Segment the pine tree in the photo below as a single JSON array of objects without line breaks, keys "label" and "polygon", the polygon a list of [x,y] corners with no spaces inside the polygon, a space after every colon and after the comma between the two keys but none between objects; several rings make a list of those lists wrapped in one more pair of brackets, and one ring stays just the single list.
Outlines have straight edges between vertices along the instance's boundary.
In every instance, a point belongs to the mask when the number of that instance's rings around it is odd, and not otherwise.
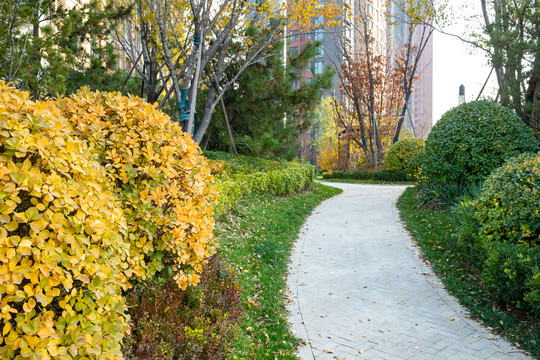
[{"label": "pine tree", "polygon": [[114,85],[113,79],[120,79],[117,73],[117,59],[109,35],[109,21],[126,16],[130,12],[130,8],[116,8],[110,4],[105,6],[99,1],[90,1],[68,9],[61,0],[16,0],[4,2],[0,7],[0,78],[22,90],[27,90],[37,99],[46,98],[71,92],[83,85],[88,85],[93,88],[107,89]]},{"label": "pine tree", "polygon": [[[283,61],[283,43],[279,42],[261,56],[262,60],[248,68],[239,79],[237,86],[225,93],[224,102],[236,145],[241,153],[270,158],[276,157],[290,159],[297,157],[299,153],[299,144],[297,140],[300,134],[311,126],[311,115],[322,98],[324,90],[331,89],[334,70],[328,67],[319,75],[314,76],[313,81],[309,83],[304,82],[301,75],[303,70],[307,68],[309,61],[315,56],[320,43],[310,43],[296,56],[289,59],[285,65]],[[210,137],[209,148],[227,151],[231,147],[226,128],[222,110],[220,109],[208,133]]]}]

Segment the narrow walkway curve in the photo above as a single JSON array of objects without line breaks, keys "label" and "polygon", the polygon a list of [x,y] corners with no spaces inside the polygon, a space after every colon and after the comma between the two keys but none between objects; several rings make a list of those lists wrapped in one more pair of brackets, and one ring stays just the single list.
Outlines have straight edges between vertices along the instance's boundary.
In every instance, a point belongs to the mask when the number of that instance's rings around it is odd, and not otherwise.
[{"label": "narrow walkway curve", "polygon": [[331,183],[327,185],[343,188],[343,193],[322,203],[306,221],[292,254],[288,278],[290,320],[293,332],[306,343],[299,350],[298,357],[303,360],[350,359],[485,360],[532,359],[506,341],[491,334],[479,324],[466,317],[467,311],[460,306],[456,299],[448,294],[431,270],[420,259],[416,248],[400,222],[395,203],[406,187]]}]

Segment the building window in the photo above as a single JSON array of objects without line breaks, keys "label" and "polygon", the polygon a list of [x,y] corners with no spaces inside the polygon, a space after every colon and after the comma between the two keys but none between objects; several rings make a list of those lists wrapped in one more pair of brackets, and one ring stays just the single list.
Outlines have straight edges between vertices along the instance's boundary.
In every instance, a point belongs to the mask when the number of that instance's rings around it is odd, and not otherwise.
[{"label": "building window", "polygon": [[292,89],[297,89],[299,88],[299,84],[298,80],[293,80],[291,85]]},{"label": "building window", "polygon": [[312,78],[307,78],[306,81],[307,84],[311,84],[313,80]]},{"label": "building window", "polygon": [[297,41],[298,39],[298,32],[297,30],[293,30],[292,32],[291,30],[291,41]]},{"label": "building window", "polygon": [[314,40],[317,41],[323,41],[324,38],[323,31],[322,29],[316,29],[314,35]]},{"label": "building window", "polygon": [[290,57],[296,57],[298,54],[298,47],[294,46],[296,47],[291,47],[290,50]]},{"label": "building window", "polygon": [[315,57],[323,57],[324,55],[324,49],[323,45],[322,45],[317,48],[317,53],[316,51]]},{"label": "building window", "polygon": [[313,64],[314,74],[318,74],[316,75],[322,74],[323,70],[323,62],[321,61],[314,61]]},{"label": "building window", "polygon": [[312,71],[313,63],[311,60],[308,64],[307,70],[310,72]]},{"label": "building window", "polygon": [[367,11],[368,15],[372,15],[373,13],[373,6],[370,4],[368,4]]}]

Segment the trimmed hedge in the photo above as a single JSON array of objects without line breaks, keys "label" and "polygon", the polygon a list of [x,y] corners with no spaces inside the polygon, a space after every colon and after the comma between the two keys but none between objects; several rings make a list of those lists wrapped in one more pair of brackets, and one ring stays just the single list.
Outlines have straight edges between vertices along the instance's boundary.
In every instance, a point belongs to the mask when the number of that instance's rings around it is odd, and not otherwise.
[{"label": "trimmed hedge", "polygon": [[408,182],[410,179],[405,170],[399,171],[389,171],[384,169],[380,170],[360,171],[361,170],[347,172],[341,171],[337,171],[330,174],[323,174],[323,179],[351,179],[362,180],[385,181]]},{"label": "trimmed hedge", "polygon": [[313,180],[314,170],[313,166],[308,163],[296,161],[274,161],[240,155],[233,155],[225,153],[211,152],[204,152],[211,159],[210,163],[216,179],[216,187],[219,193],[218,203],[215,209],[217,215],[222,214],[234,208],[239,201],[251,193],[271,193],[277,195],[289,195],[304,190],[310,186]]},{"label": "trimmed hedge", "polygon": [[534,152],[538,150],[538,143],[532,130],[511,110],[494,102],[486,101],[475,101],[463,104],[445,113],[442,117],[434,126],[426,142],[425,150],[422,157],[421,181],[430,183],[461,182],[471,183],[481,181],[507,160],[524,152]]},{"label": "trimmed hedge", "polygon": [[407,169],[410,163],[414,156],[418,154],[425,146],[425,142],[423,139],[413,138],[405,138],[400,140],[391,146],[387,152],[385,158],[385,166],[386,170],[391,171],[402,171]]}]

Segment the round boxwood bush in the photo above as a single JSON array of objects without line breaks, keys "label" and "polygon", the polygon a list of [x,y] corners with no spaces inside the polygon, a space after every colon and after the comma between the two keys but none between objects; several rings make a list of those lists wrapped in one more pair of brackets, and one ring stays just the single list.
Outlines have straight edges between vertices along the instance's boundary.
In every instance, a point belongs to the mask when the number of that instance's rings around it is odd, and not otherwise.
[{"label": "round boxwood bush", "polygon": [[424,159],[422,166],[422,177],[429,182],[441,183],[446,182],[474,182],[481,181],[506,160],[525,152],[534,152],[538,150],[538,143],[533,132],[513,111],[494,102],[486,101],[476,101],[463,104],[445,113],[442,117],[434,126],[426,142]]},{"label": "round boxwood bush", "polygon": [[386,170],[391,171],[401,171],[407,169],[408,165],[411,160],[416,154],[420,152],[425,145],[425,141],[423,139],[413,138],[405,138],[398,141],[390,147],[386,155],[385,160]]},{"label": "round boxwood bush", "polygon": [[540,213],[539,209],[540,199],[540,153],[537,154],[523,154],[510,160],[501,167],[495,170],[492,175],[488,177],[483,186],[481,194],[475,203],[475,215],[481,225],[480,233],[491,241],[505,242],[531,246],[536,246],[540,241]]},{"label": "round boxwood bush", "polygon": [[494,294],[507,303],[511,303],[523,308],[529,308],[540,314],[540,246],[540,213],[538,205],[540,201],[540,153],[536,154],[523,154],[510,160],[491,174],[484,183],[480,196],[473,202],[475,219],[479,227],[479,239],[484,251],[484,255],[486,259],[483,274],[484,280]]}]

